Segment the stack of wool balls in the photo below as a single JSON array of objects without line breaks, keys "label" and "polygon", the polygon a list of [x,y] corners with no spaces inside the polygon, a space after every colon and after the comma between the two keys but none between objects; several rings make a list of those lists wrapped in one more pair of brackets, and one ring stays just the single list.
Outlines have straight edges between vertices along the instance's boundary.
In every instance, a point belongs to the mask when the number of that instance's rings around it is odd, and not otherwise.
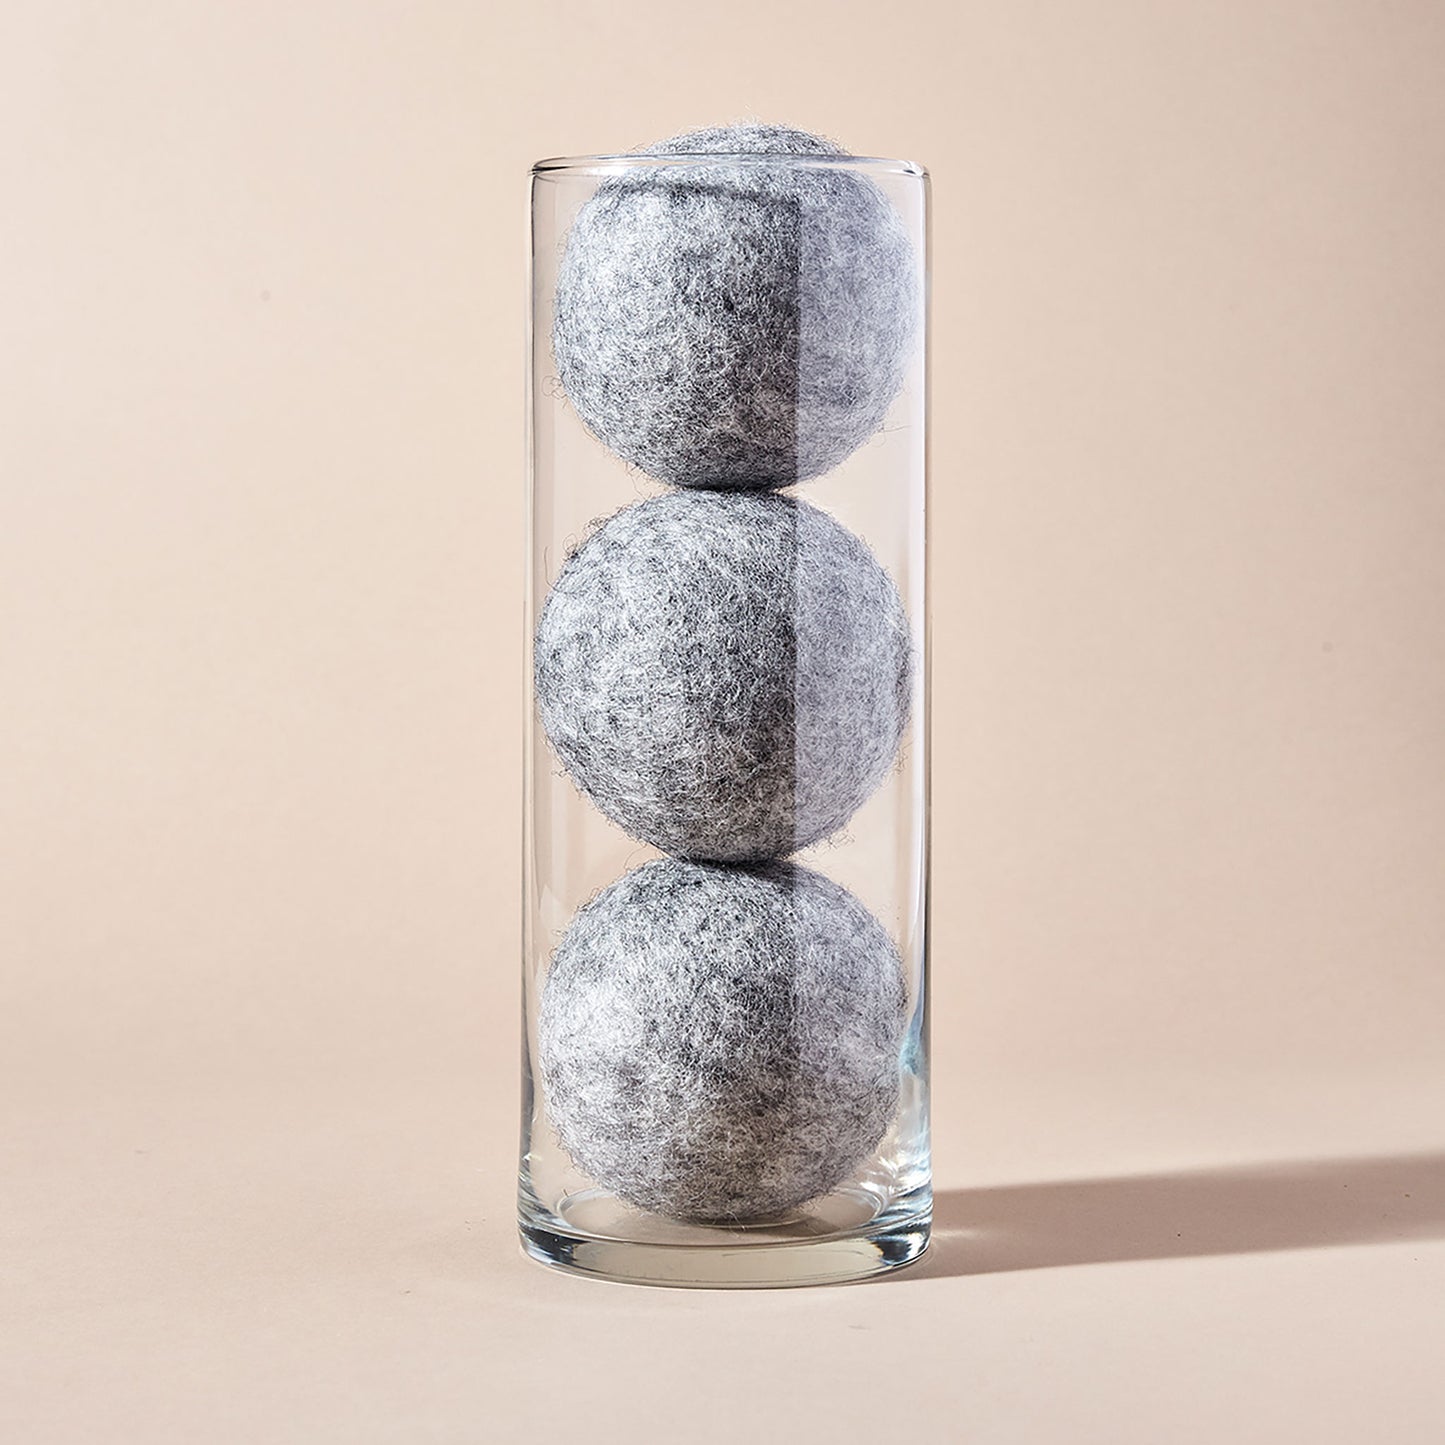
[{"label": "stack of wool balls", "polygon": [[874,1151],[896,1112],[907,995],[900,958],[887,932],[847,890],[786,857],[840,829],[893,767],[909,717],[914,655],[898,589],[864,542],[819,509],[776,490],[830,471],[876,433],[902,384],[919,303],[916,255],[899,217],[875,183],[848,166],[797,158],[840,156],[833,144],[794,129],[752,125],[691,132],[643,153],[708,158],[671,165],[651,159],[605,180],[574,220],[557,277],[552,344],[560,381],[582,422],[614,453],[677,490],[617,511],[569,555],[542,609],[533,648],[535,693],[547,739],[578,788],[624,831],[669,855],[633,870],[582,908],[555,953],[543,987],[537,1044],[549,1111],[563,1148],[598,1183],[634,1205],[680,1220],[719,1223],[772,1219],[835,1188]]}]

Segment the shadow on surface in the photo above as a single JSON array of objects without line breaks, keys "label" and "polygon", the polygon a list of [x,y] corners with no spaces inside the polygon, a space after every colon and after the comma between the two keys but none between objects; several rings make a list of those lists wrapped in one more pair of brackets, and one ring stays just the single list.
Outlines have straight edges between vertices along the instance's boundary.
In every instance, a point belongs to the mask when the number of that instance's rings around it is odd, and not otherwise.
[{"label": "shadow on surface", "polygon": [[1184,1172],[941,1191],[935,1199],[933,1244],[922,1260],[897,1278],[945,1277],[1107,1262],[1179,1258],[1445,1238],[1445,1153],[1278,1163]]}]

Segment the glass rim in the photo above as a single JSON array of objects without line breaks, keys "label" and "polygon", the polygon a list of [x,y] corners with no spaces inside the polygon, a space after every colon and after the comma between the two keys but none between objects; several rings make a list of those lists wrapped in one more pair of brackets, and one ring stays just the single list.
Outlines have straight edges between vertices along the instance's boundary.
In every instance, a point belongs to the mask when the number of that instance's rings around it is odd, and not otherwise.
[{"label": "glass rim", "polygon": [[555,157],[539,160],[531,167],[531,174],[538,178],[553,178],[573,174],[580,176],[609,176],[637,170],[706,165],[795,167],[805,169],[843,169],[927,180],[928,170],[919,163],[902,159],[829,153],[734,153],[700,152],[683,154],[621,153]]}]

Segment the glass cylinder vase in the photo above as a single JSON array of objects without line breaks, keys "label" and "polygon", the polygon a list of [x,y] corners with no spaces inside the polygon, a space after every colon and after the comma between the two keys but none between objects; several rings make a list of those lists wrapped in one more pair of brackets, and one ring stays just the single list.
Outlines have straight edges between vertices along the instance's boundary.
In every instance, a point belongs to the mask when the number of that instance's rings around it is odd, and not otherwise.
[{"label": "glass cylinder vase", "polygon": [[543,1263],[616,1280],[690,1286],[778,1286],[856,1279],[911,1262],[927,1247],[931,1214],[926,963],[928,918],[928,649],[926,608],[927,174],[913,163],[814,153],[602,156],[542,161],[532,171],[529,493],[524,834],[523,1073],[519,1214],[523,1248]]}]

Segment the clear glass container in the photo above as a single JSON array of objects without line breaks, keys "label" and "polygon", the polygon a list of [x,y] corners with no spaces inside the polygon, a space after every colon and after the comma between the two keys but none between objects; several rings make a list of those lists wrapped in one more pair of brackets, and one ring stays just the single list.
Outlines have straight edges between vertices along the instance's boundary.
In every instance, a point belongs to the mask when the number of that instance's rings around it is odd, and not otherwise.
[{"label": "clear glass container", "polygon": [[[859,1279],[911,1262],[926,1249],[931,1219],[926,942],[928,936],[928,639],[926,577],[928,177],[912,162],[819,155],[626,155],[540,161],[532,173],[527,679],[531,701],[525,735],[522,1116],[518,1222],[525,1251],[541,1262],[616,1280],[669,1286],[781,1286]],[[748,545],[783,554],[793,593],[775,586],[761,603],[733,567],[732,521],[755,498],[792,498],[820,510],[862,546],[824,521],[769,500],[760,515],[785,521],[783,538],[746,532]],[[569,558],[613,525],[618,545],[589,561],[622,571],[616,606],[596,605],[619,576],[587,590],[568,576],[569,611],[545,609]],[[751,800],[801,848],[735,818],[667,817],[668,798],[695,808],[697,780]],[[884,1050],[884,1074],[852,1055],[882,1049],[877,1028],[849,1021],[880,978],[897,975],[896,1018]],[[671,910],[669,886],[641,894],[618,912],[605,890],[655,859],[653,878],[690,880],[675,907],[693,910],[685,924]],[[550,974],[579,911],[603,895],[546,1021]],[[684,530],[639,540],[637,510],[652,499],[682,498],[669,525]],[[710,648],[742,657],[743,684],[704,696],[712,672]],[[783,923],[759,925],[735,897],[765,878]],[[901,672],[876,614],[897,601],[907,643]],[[772,354],[736,365],[738,314]],[[796,480],[768,441],[777,442],[779,375],[787,446],[799,469],[818,474]],[[835,582],[841,631],[808,599]],[[722,519],[716,567],[693,517]],[[682,733],[658,741],[679,707],[694,709]],[[749,667],[773,700],[757,720]],[[623,207],[620,233],[595,221],[608,207]],[[616,717],[595,689],[627,692]],[[761,368],[771,398],[728,393],[755,386]],[[657,479],[673,463],[688,485]]]}]

